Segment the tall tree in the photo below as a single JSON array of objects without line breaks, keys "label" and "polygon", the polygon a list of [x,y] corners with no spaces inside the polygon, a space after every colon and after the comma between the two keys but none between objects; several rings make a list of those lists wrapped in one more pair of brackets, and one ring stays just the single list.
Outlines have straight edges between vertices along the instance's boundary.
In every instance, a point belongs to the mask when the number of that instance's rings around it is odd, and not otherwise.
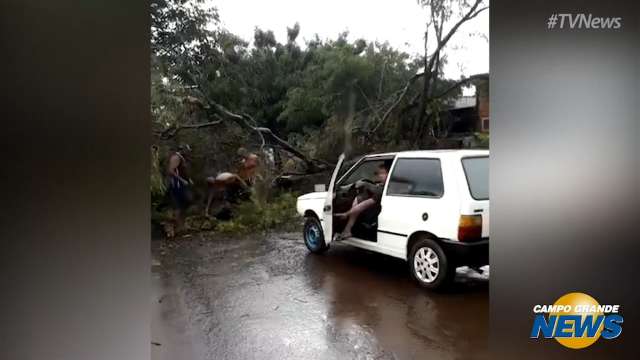
[{"label": "tall tree", "polygon": [[[172,137],[182,129],[216,126],[225,121],[230,121],[259,137],[263,146],[268,143],[285,151],[301,159],[309,169],[314,170],[326,166],[323,162],[310,158],[278,136],[269,128],[260,125],[252,116],[245,112],[232,112],[229,108],[241,109],[246,103],[247,93],[251,87],[247,80],[251,78],[243,73],[247,67],[243,66],[247,53],[247,43],[234,35],[219,27],[219,18],[216,10],[206,6],[204,0],[153,0],[151,7],[152,26],[151,31],[152,53],[151,57],[152,67],[159,75],[151,78],[161,82],[151,85],[166,89],[174,88],[173,96],[181,96],[209,120],[203,123],[189,124],[182,121],[155,132],[161,137]],[[262,51],[276,45],[273,33],[256,32],[257,51]]]},{"label": "tall tree", "polygon": [[[443,79],[442,69],[446,60],[445,51],[449,42],[460,29],[462,25],[478,16],[482,12],[489,8],[483,0],[418,0],[419,5],[427,10],[424,37],[424,53],[420,62],[421,71],[412,76],[399,92],[390,106],[386,109],[377,126],[373,128],[373,132],[377,131],[381,126],[403,102],[413,85],[418,79],[422,79],[420,90],[411,99],[405,107],[411,108],[417,106],[418,112],[409,132],[414,135],[415,142],[428,131],[428,135],[433,135],[433,123],[442,109],[443,98],[460,89],[461,86],[465,85],[479,77],[477,76],[463,78],[458,81],[447,81]],[[487,75],[479,75],[483,77]]]}]

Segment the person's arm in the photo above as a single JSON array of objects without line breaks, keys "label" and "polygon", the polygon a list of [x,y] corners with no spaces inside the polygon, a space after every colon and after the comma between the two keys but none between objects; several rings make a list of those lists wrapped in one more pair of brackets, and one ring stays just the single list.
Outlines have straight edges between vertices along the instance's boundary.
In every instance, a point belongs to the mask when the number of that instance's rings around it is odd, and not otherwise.
[{"label": "person's arm", "polygon": [[190,183],[189,182],[180,176],[178,172],[178,168],[180,164],[181,160],[179,156],[175,155],[172,155],[169,162],[169,168],[168,170],[170,175],[176,178],[184,184],[186,185]]},{"label": "person's arm", "polygon": [[249,188],[249,186],[247,184],[239,175],[235,174],[234,173],[235,180],[239,182],[241,186],[245,189]]}]

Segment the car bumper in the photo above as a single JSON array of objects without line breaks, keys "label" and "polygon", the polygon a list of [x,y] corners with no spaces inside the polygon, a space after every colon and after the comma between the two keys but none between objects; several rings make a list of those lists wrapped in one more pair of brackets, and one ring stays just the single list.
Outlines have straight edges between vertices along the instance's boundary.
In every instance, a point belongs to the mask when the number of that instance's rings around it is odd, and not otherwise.
[{"label": "car bumper", "polygon": [[465,265],[472,266],[481,266],[489,264],[489,238],[485,238],[474,242],[463,242],[446,239],[441,239],[444,252],[459,266]]}]

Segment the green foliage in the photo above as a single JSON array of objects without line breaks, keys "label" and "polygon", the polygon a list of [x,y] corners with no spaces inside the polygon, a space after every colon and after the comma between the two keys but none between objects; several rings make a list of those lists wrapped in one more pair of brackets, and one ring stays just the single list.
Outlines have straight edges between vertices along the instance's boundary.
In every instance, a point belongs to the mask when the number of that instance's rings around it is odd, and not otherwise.
[{"label": "green foliage", "polygon": [[473,145],[474,147],[487,149],[489,148],[490,140],[490,135],[487,133],[476,133],[474,134],[475,140],[474,138],[475,142]]},{"label": "green foliage", "polygon": [[219,223],[216,228],[216,231],[228,233],[262,232],[275,229],[292,229],[299,225],[300,220],[296,212],[296,195],[291,193],[283,193],[267,202],[261,203],[254,200],[241,203],[234,210],[234,218],[229,221]]},{"label": "green foliage", "polygon": [[161,169],[159,151],[158,147],[151,147],[151,172],[150,183],[152,199],[157,198],[164,196],[166,190],[166,186],[164,180],[163,173]]}]

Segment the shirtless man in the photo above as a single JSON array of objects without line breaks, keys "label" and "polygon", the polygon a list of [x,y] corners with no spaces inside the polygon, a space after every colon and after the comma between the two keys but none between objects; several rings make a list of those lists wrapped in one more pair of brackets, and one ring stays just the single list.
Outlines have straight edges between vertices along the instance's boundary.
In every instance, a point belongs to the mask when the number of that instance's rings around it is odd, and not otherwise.
[{"label": "shirtless man", "polygon": [[205,215],[208,216],[214,197],[222,195],[225,202],[231,202],[234,195],[239,191],[248,191],[255,181],[257,169],[259,162],[259,156],[253,153],[248,153],[243,156],[237,173],[223,172],[214,177],[208,177],[207,181],[209,189],[209,193],[205,210]]},{"label": "shirtless man", "polygon": [[191,149],[188,145],[181,145],[178,149],[169,156],[166,172],[168,191],[174,209],[176,221],[176,232],[182,229],[184,221],[183,214],[189,204],[188,193],[187,195],[188,187],[193,184],[192,180],[188,178],[186,169],[187,165],[187,161],[185,157],[190,153]]}]

